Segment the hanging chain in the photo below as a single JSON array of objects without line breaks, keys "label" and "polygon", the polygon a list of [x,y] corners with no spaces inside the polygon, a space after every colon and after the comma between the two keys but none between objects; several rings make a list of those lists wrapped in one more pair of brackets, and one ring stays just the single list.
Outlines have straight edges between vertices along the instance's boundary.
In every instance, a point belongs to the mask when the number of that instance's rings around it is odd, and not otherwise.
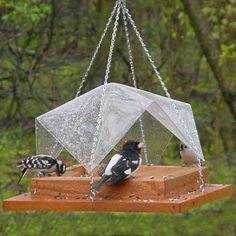
[{"label": "hanging chain", "polygon": [[117,12],[114,25],[111,41],[109,53],[106,69],[104,84],[105,85],[107,84],[109,76],[111,64],[113,52],[115,42],[116,38],[116,36],[118,25],[120,10],[121,0],[118,0],[118,5]]},{"label": "hanging chain", "polygon": [[[126,39],[127,43],[129,58],[131,73],[132,75],[133,85],[136,89],[137,88],[137,84],[136,79],[134,66],[133,61],[132,52],[130,42],[128,29],[127,25],[127,21],[125,11],[126,4],[125,0],[123,0],[122,3],[122,8],[123,18],[125,30]],[[144,144],[144,155],[146,165],[148,163],[147,148],[145,138],[145,133],[144,131],[142,118],[140,116],[139,121],[140,129],[142,140],[142,141]]]},{"label": "hanging chain", "polygon": [[188,129],[181,115],[173,101],[171,100],[172,101],[171,104],[173,108],[174,109],[176,114],[177,114],[182,126],[183,126],[185,134],[187,135],[189,141],[191,146],[194,150],[195,151],[198,162],[197,164],[199,176],[199,188],[201,192],[204,192],[205,190],[205,186],[204,177],[202,172],[202,168],[200,156],[200,153],[192,138]]},{"label": "hanging chain", "polygon": [[90,197],[92,201],[95,195],[95,194],[92,189],[94,180],[93,175],[93,171],[92,171],[95,155],[96,150],[98,141],[98,136],[100,128],[102,124],[102,118],[105,100],[105,98],[107,86],[110,70],[112,59],[113,51],[115,43],[118,26],[120,12],[120,8],[121,0],[118,0],[117,3],[118,4],[116,16],[113,30],[112,35],[109,52],[106,68],[105,76],[104,81],[101,99],[100,102],[99,111],[97,121],[96,130],[93,136],[93,142],[91,151],[90,166]]},{"label": "hanging chain", "polygon": [[127,25],[127,21],[125,13],[125,9],[126,5],[124,0],[123,2],[122,7],[123,18],[125,30],[127,44],[129,56],[130,67],[132,76],[133,84],[135,88],[137,88],[137,84],[136,79],[134,66],[133,61],[132,52],[130,42],[128,29]]},{"label": "hanging chain", "polygon": [[107,23],[102,34],[96,49],[89,64],[85,73],[82,79],[78,90],[75,96],[76,97],[78,97],[79,96],[88,76],[88,74],[93,64],[97,54],[100,48],[104,38],[106,34],[112,20],[116,10],[117,9],[118,1],[117,1],[115,5]]},{"label": "hanging chain", "polygon": [[165,93],[168,98],[170,98],[170,95],[164,82],[158,71],[150,54],[141,36],[132,18],[126,6],[125,10],[128,18],[138,38],[141,44],[141,45],[145,52],[151,65],[152,66],[155,73],[158,78]]},{"label": "hanging chain", "polygon": [[141,45],[148,58],[149,61],[156,75],[159,80],[164,91],[167,97],[170,99],[172,106],[174,109],[181,123],[182,126],[183,124],[184,131],[188,138],[191,146],[194,150],[196,154],[198,161],[198,169],[200,184],[200,190],[202,193],[205,189],[205,183],[203,178],[201,162],[200,155],[200,153],[193,140],[190,134],[188,129],[185,124],[184,120],[183,120],[181,115],[176,106],[172,100],[170,95],[164,82],[162,78],[155,65],[150,53],[149,52],[137,28],[126,6],[124,6],[126,14],[132,26]]}]

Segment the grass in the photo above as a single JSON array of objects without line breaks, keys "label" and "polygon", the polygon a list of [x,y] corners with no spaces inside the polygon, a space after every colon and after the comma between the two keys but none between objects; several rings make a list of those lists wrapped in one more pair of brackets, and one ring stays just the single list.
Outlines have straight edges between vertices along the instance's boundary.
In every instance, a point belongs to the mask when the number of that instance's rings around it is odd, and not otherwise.
[{"label": "grass", "polygon": [[[191,235],[196,236],[232,236],[236,235],[236,201],[235,196],[233,198],[215,202],[190,211],[184,214],[133,213],[89,213],[77,212],[63,213],[21,212],[4,212],[0,209],[0,236],[16,236],[21,235],[28,236],[47,235],[58,236],[62,235],[75,236],[91,235],[96,236],[100,235],[115,236],[129,236],[149,236],[164,235],[173,236],[178,235],[187,236]],[[1,186],[0,190],[1,204],[3,199],[28,190],[30,178],[24,179],[22,188],[16,185],[19,172],[15,168],[15,162],[30,153],[34,153],[34,137],[31,132],[27,132],[22,136],[22,132],[16,129],[12,132],[2,132],[0,139],[1,162],[0,169],[0,182]],[[232,182],[231,169],[221,168],[218,176],[214,173],[213,178],[215,182]]]}]

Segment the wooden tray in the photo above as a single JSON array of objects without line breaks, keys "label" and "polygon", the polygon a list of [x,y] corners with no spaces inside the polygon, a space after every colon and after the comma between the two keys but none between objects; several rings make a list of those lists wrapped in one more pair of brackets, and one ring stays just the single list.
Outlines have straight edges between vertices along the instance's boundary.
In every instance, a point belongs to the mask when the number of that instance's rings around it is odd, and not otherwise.
[{"label": "wooden tray", "polygon": [[[187,210],[204,204],[219,199],[232,195],[232,185],[209,185],[207,168],[203,167],[203,172],[206,188],[202,194],[199,190],[198,175],[197,168],[182,167],[176,166],[143,166],[135,173],[134,178],[126,180],[116,185],[110,185],[106,184],[97,195],[96,199],[92,201],[88,199],[88,195],[90,187],[89,182],[89,178],[84,176],[86,175],[84,168],[80,166],[70,168],[64,176],[60,177],[53,176],[49,177],[36,178],[32,178],[31,193],[27,193],[4,200],[3,205],[4,210],[60,211],[102,211],[106,212],[110,211],[129,212],[183,212]],[[95,177],[95,182],[100,177]]]},{"label": "wooden tray", "polygon": [[[141,166],[138,172],[135,173],[133,178],[125,180],[115,185],[111,185],[107,184],[103,186],[97,196],[104,199],[138,199],[149,200],[147,199],[157,200],[176,197],[181,193],[187,193],[199,189],[199,182],[198,184],[199,174],[197,168],[187,168],[176,166]],[[62,198],[71,199],[80,199],[78,198],[86,199],[90,190],[90,177],[83,177],[85,173],[83,167],[79,166],[67,172],[67,176],[57,177],[33,178],[31,188],[31,197],[34,199]],[[208,183],[208,172],[206,166],[203,169],[203,174],[205,183]],[[94,180],[96,182],[101,178],[95,175]]]}]

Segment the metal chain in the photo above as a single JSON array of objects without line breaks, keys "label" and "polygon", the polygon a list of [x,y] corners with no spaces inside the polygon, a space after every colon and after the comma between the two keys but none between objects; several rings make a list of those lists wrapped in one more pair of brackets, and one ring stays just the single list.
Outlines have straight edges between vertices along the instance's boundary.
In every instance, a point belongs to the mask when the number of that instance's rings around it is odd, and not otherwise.
[{"label": "metal chain", "polygon": [[141,45],[145,52],[151,65],[152,66],[154,71],[158,78],[165,93],[168,98],[170,98],[170,95],[160,74],[157,69],[151,56],[148,49],[147,48],[138,30],[126,6],[125,10],[128,18],[138,38],[141,44]]},{"label": "metal chain", "polygon": [[[126,4],[125,0],[123,0],[122,3],[122,8],[123,18],[125,30],[126,39],[127,43],[129,58],[131,73],[132,75],[133,85],[136,89],[137,88],[137,84],[136,79],[134,66],[133,61],[132,52],[130,42],[128,29],[127,25],[127,21],[125,11]],[[144,155],[146,165],[148,163],[147,148],[145,138],[145,133],[144,131],[142,118],[140,116],[139,121],[140,129],[142,140],[142,141],[144,144]]]},{"label": "metal chain", "polygon": [[200,183],[199,184],[199,188],[201,192],[204,192],[205,190],[205,186],[204,177],[202,172],[202,168],[200,156],[200,153],[192,138],[188,129],[182,117],[182,116],[178,110],[176,106],[172,100],[171,98],[171,104],[176,113],[177,114],[182,126],[183,126],[185,134],[187,135],[189,141],[191,146],[194,150],[195,151],[198,162],[197,167],[198,167],[199,179]]},{"label": "metal chain", "polygon": [[90,197],[93,201],[94,194],[92,190],[94,180],[93,175],[92,169],[93,167],[94,159],[98,141],[98,136],[100,128],[102,124],[102,118],[105,100],[105,98],[107,86],[110,70],[112,59],[113,51],[116,38],[116,36],[118,25],[120,12],[120,8],[121,0],[118,0],[117,2],[118,4],[116,16],[113,30],[112,35],[109,52],[106,68],[105,76],[104,81],[102,93],[102,96],[100,102],[99,111],[97,121],[96,130],[93,136],[93,142],[91,151],[90,162]]},{"label": "metal chain", "polygon": [[106,34],[112,20],[118,5],[118,1],[117,1],[113,9],[106,25],[100,39],[96,49],[89,64],[83,77],[80,84],[79,89],[78,89],[76,94],[75,97],[77,97],[79,96],[88,76],[88,74],[93,64],[97,54],[100,48],[104,38]]},{"label": "metal chain", "polygon": [[114,46],[115,43],[117,30],[118,24],[119,19],[120,9],[121,0],[118,0],[118,5],[117,12],[114,25],[111,41],[109,53],[106,69],[105,80],[104,79],[104,84],[108,84],[107,83],[109,76],[111,64],[113,52]]},{"label": "metal chain", "polygon": [[125,5],[125,0],[123,0],[122,8],[123,18],[125,30],[125,32],[127,44],[129,56],[130,67],[132,76],[133,84],[136,89],[137,87],[135,72],[133,61],[132,52],[130,42],[128,29],[127,25],[127,21],[125,13],[126,3]]},{"label": "metal chain", "polygon": [[126,6],[124,6],[126,14],[135,32],[138,39],[141,44],[142,48],[143,48],[154,71],[161,84],[162,87],[167,97],[170,99],[172,106],[174,109],[182,125],[183,125],[184,131],[188,138],[192,148],[193,148],[196,154],[198,161],[198,169],[200,184],[200,190],[202,193],[205,189],[205,183],[203,178],[201,162],[200,155],[200,153],[193,140],[191,136],[179,111],[178,111],[176,106],[172,100],[169,92],[168,91],[166,86],[162,78],[155,65],[150,53],[149,52],[137,28]]}]

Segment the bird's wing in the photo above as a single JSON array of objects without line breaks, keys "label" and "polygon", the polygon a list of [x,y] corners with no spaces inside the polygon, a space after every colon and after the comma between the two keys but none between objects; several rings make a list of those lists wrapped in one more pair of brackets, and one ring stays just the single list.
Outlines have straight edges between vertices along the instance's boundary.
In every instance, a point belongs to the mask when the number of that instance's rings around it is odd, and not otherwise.
[{"label": "bird's wing", "polygon": [[112,175],[110,179],[109,178],[109,183],[114,184],[125,178],[131,174],[131,169],[128,167],[127,166],[126,161],[119,161],[112,169]]},{"label": "bird's wing", "polygon": [[111,171],[114,165],[115,166],[117,164],[122,157],[123,156],[119,154],[115,154],[111,159],[107,166],[106,167],[105,171],[99,181],[93,186],[90,197],[92,200],[95,196],[97,191],[98,192],[102,186],[112,175],[112,171]]},{"label": "bird's wing", "polygon": [[130,163],[129,159],[125,158],[127,157],[122,157],[112,168],[112,174],[119,175],[123,174],[127,169],[130,169]]},{"label": "bird's wing", "polygon": [[111,169],[112,175],[109,181],[112,184],[116,183],[125,178],[131,175],[139,166],[139,164],[140,160],[130,160],[130,159],[126,157],[122,157]]},{"label": "bird's wing", "polygon": [[33,156],[27,160],[26,161],[25,163],[27,167],[27,164],[29,168],[36,169],[49,169],[54,165],[56,165],[56,160],[50,156],[44,155],[41,155],[37,156]]},{"label": "bird's wing", "polygon": [[104,175],[110,175],[112,174],[111,170],[114,165],[116,165],[116,164],[122,157],[123,156],[119,154],[115,154],[111,159],[106,168],[104,173],[106,174]]}]

